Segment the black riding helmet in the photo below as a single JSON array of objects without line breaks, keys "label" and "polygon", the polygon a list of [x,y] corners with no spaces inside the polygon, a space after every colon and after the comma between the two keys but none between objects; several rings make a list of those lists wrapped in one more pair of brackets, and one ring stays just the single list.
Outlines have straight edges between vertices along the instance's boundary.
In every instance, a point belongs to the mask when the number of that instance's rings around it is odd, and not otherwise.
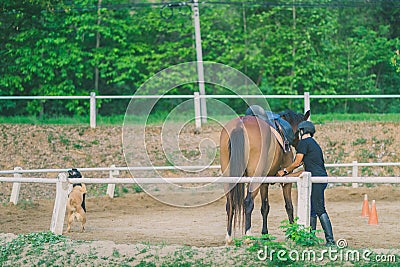
[{"label": "black riding helmet", "polygon": [[309,121],[304,121],[298,124],[298,130],[302,137],[305,134],[310,134],[313,138],[313,136],[315,133],[316,132],[315,127],[313,123]]}]

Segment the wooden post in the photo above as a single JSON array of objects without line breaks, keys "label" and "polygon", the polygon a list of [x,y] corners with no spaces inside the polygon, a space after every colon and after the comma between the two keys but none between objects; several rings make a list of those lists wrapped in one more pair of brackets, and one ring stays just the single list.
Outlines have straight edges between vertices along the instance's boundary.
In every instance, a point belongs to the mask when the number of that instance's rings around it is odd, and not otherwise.
[{"label": "wooden post", "polygon": [[201,116],[200,101],[199,92],[194,92],[194,102],[195,120],[195,129],[196,133],[200,133],[201,127]]},{"label": "wooden post", "polygon": [[95,92],[91,92],[90,95],[90,127],[92,128],[96,128],[96,94]]},{"label": "wooden post", "polygon": [[298,210],[297,215],[299,219],[298,220],[298,224],[303,225],[307,228],[310,224],[311,195],[311,188],[312,184],[311,179],[311,173],[309,172],[303,172],[303,174],[299,176],[299,181],[297,182],[298,192]]},{"label": "wooden post", "polygon": [[[358,177],[358,168],[357,164],[358,162],[356,161],[351,162],[353,163],[352,170],[352,177]],[[352,183],[352,187],[354,188],[358,188],[358,183]]]},{"label": "wooden post", "polygon": [[[114,197],[115,185],[115,184],[108,184],[107,191],[106,195],[107,194],[110,198],[112,198]],[[118,176],[119,174],[119,170],[110,170],[109,173],[109,177],[110,179],[114,179],[115,177],[113,176]],[[112,168],[113,168],[117,167],[114,165],[109,166]]]},{"label": "wooden post", "polygon": [[68,197],[68,190],[69,186],[67,178],[67,175],[64,173],[59,173],[58,178],[58,180],[56,184],[56,197],[54,205],[52,218],[50,227],[50,231],[54,233],[55,234],[59,234],[59,235],[63,233],[63,227],[66,209],[66,205]]},{"label": "wooden post", "polygon": [[[13,185],[10,200],[10,202],[16,205],[18,204],[19,196],[21,184],[20,182],[14,182]],[[17,178],[21,178],[22,176],[22,174],[20,173],[14,173],[14,177]],[[20,167],[15,167],[14,170],[18,171],[23,169]]]},{"label": "wooden post", "polygon": [[[310,110],[310,96],[309,92],[304,92],[304,112],[308,112],[306,111]],[[308,120],[310,120],[311,114],[309,118]]]}]

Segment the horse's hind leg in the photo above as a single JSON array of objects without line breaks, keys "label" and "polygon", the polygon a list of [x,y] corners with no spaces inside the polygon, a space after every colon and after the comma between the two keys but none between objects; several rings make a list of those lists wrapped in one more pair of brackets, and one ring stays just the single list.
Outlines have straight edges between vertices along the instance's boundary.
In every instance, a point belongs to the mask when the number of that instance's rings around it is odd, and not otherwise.
[{"label": "horse's hind leg", "polygon": [[261,203],[262,201],[261,208],[261,213],[263,221],[262,232],[262,234],[268,234],[267,219],[269,213],[270,207],[268,199],[268,190],[269,184],[263,184],[260,189],[261,197]]},{"label": "horse's hind leg", "polygon": [[231,192],[227,192],[226,195],[227,202],[226,203],[227,221],[227,230],[226,241],[226,245],[230,245],[231,244],[233,239],[232,236],[232,229],[233,223],[234,209]]},{"label": "horse's hind leg", "polygon": [[245,235],[251,235],[251,215],[254,208],[254,201],[252,197],[250,192],[248,190],[247,195],[244,201],[245,217]]},{"label": "horse's hind leg", "polygon": [[291,195],[292,183],[286,183],[282,185],[283,194],[285,202],[285,206],[289,221],[292,224],[294,222],[293,211],[293,207]]},{"label": "horse's hind leg", "polygon": [[258,193],[259,192],[260,184],[252,183],[248,185],[247,195],[244,201],[245,222],[245,235],[251,235],[251,220],[252,212],[254,208],[254,200]]}]

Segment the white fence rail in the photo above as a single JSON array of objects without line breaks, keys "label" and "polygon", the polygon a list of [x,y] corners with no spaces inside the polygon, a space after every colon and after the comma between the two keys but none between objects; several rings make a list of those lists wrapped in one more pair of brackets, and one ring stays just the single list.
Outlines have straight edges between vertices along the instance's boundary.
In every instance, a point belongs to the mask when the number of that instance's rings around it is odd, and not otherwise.
[{"label": "white fence rail", "polygon": [[[312,95],[308,92],[306,92],[302,95],[203,95],[196,92],[192,95],[98,95],[94,92],[91,92],[89,96],[0,96],[0,100],[57,100],[80,99],[90,99],[90,128],[96,128],[96,116],[97,112],[96,105],[96,99],[157,99],[161,98],[166,99],[170,98],[177,99],[187,99],[194,98],[194,110],[195,118],[204,118],[204,122],[207,118],[207,114],[202,114],[200,100],[203,99],[211,98],[215,99],[222,98],[262,99],[304,99],[304,111],[311,110],[310,101],[312,99],[364,99],[400,98],[400,94],[382,95]],[[195,120],[197,130],[201,127],[201,119]]]},{"label": "white fence rail", "polygon": [[0,177],[0,182],[36,183],[56,183],[56,195],[50,227],[50,231],[56,234],[62,234],[69,188],[71,183],[102,184],[110,183],[117,184],[142,183],[211,183],[245,183],[249,182],[262,183],[266,183],[297,182],[298,195],[297,210],[298,223],[307,226],[309,225],[310,209],[310,203],[311,187],[312,183],[331,182],[382,183],[400,183],[400,177],[311,177],[311,173],[305,172],[299,177],[210,177],[176,178],[76,178],[68,179],[66,173],[59,173],[58,179],[34,178],[12,177]]},{"label": "white fence rail", "polygon": [[[108,171],[110,180],[115,182],[116,176],[120,176],[120,171],[149,171],[156,170],[160,171],[165,170],[184,170],[213,169],[220,169],[220,165],[202,166],[162,166],[140,167],[119,167],[112,165],[110,167],[90,168],[78,168],[80,172],[95,172]],[[24,173],[55,173],[66,172],[70,169],[38,169],[24,170],[20,167],[15,167],[14,170],[4,170],[0,171],[0,175],[5,174],[14,174],[14,180],[10,200],[15,206],[18,202],[21,185],[20,179]],[[325,164],[325,167],[329,168],[342,167],[352,167],[352,177],[358,177],[358,167],[376,167],[400,166],[400,162],[378,163],[358,163],[356,160],[351,163]],[[114,198],[115,183],[111,182],[108,185],[106,194],[111,198]],[[347,183],[352,182],[353,189],[358,187],[357,181],[351,181],[346,176],[339,183]],[[43,178],[34,178],[36,179],[40,179],[40,183],[55,183],[51,179]],[[24,178],[21,180],[28,179],[34,179],[32,178]],[[103,177],[101,181],[105,181]]]},{"label": "white fence rail", "polygon": [[[220,165],[200,166],[143,166],[119,167],[112,165],[109,167],[83,168],[78,168],[80,172],[90,172],[113,171],[137,171],[160,170],[195,170],[207,168],[210,169],[221,169]],[[325,164],[325,168],[346,167],[377,167],[382,166],[380,167],[400,166],[400,162],[392,162],[370,163],[360,163],[356,161],[351,162],[353,163],[339,163]],[[19,174],[28,173],[54,173],[65,172],[71,169],[66,168],[50,169],[29,169],[25,170],[17,166],[14,170],[0,170],[0,174],[14,174],[21,173]]]}]

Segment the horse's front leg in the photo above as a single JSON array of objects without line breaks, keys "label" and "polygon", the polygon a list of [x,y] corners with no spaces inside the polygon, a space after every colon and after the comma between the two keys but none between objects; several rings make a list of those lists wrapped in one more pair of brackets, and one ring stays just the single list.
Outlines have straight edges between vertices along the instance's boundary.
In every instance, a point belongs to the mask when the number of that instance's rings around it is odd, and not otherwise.
[{"label": "horse's front leg", "polygon": [[294,210],[293,207],[291,193],[292,187],[292,183],[286,183],[282,185],[283,194],[285,202],[285,208],[288,216],[289,222],[292,224],[294,222],[293,211]]},{"label": "horse's front leg", "polygon": [[268,199],[268,190],[269,184],[263,184],[261,187],[260,191],[261,195],[261,213],[263,221],[262,232],[262,234],[268,234],[267,219],[269,213],[270,207]]},{"label": "horse's front leg", "polygon": [[247,195],[244,201],[245,221],[245,235],[251,235],[251,220],[252,212],[254,208],[254,200],[258,193],[261,184],[257,184],[251,183],[248,187]]}]

